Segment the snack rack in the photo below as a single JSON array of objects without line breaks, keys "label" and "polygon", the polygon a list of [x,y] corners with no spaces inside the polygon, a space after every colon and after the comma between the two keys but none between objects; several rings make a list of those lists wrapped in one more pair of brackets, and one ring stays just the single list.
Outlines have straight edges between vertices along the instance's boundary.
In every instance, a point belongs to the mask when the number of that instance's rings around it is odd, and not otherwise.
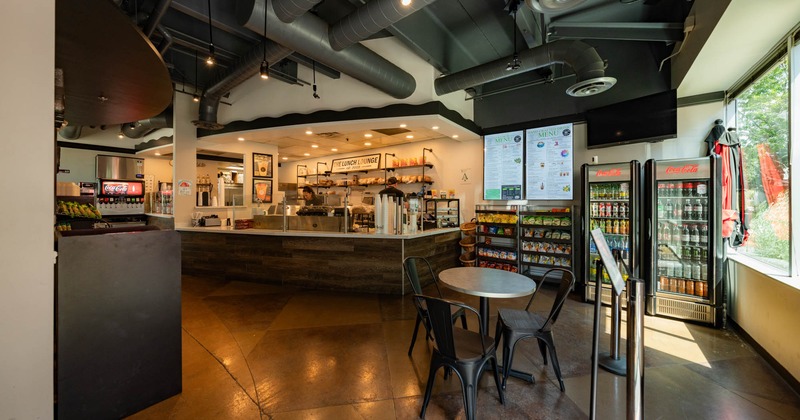
[{"label": "snack rack", "polygon": [[534,276],[539,277],[547,270],[556,267],[567,268],[574,272],[575,230],[573,220],[573,211],[572,207],[554,208],[544,208],[540,206],[526,206],[520,209],[519,217],[520,268],[523,273]]},{"label": "snack rack", "polygon": [[519,220],[518,207],[511,205],[506,206],[478,205],[475,212],[477,221],[476,226],[477,242],[476,246],[477,266],[504,270],[514,272],[520,272],[519,257],[519,242],[518,238],[519,226]]}]

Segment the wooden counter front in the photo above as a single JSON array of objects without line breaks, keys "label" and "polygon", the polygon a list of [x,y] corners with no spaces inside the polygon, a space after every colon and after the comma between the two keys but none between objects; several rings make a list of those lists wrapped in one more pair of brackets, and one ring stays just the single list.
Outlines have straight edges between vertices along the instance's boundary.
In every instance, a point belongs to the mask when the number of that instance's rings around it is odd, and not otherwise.
[{"label": "wooden counter front", "polygon": [[244,281],[333,290],[370,292],[391,294],[410,293],[410,287],[403,279],[402,262],[406,256],[425,256],[437,271],[457,266],[460,252],[459,241],[461,237],[459,229],[438,229],[415,235],[388,235],[265,231],[256,229],[236,230],[213,228],[177,228],[181,235],[183,274],[238,281]]}]

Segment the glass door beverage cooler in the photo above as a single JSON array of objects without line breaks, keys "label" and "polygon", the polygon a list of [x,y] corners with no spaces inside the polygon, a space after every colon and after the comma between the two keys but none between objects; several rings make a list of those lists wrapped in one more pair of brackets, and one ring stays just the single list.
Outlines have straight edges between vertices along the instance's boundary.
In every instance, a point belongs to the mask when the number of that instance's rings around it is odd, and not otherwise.
[{"label": "glass door beverage cooler", "polygon": [[724,319],[724,302],[721,237],[721,224],[719,206],[721,202],[721,170],[717,156],[702,158],[658,161],[650,159],[645,164],[646,183],[645,210],[645,248],[648,253],[643,275],[646,282],[648,314],[675,318],[722,326]]},{"label": "glass door beverage cooler", "polygon": [[[639,211],[641,175],[641,163],[635,161],[600,165],[583,164],[582,169],[583,198],[581,234],[582,232],[583,263],[584,295],[585,301],[594,301],[596,282],[596,268],[595,261],[600,259],[599,254],[590,234],[596,227],[603,231],[607,242],[612,251],[616,251],[631,271],[630,275],[638,276],[639,256]],[[610,280],[606,274],[602,280],[601,302],[611,304],[612,292]],[[626,301],[626,292],[623,292],[622,301]]]}]

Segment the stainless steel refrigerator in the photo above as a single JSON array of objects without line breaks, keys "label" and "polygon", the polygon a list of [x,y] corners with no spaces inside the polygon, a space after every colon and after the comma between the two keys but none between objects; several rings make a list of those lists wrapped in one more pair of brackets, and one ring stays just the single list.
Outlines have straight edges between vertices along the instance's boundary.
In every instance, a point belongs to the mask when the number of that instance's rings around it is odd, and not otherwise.
[{"label": "stainless steel refrigerator", "polygon": [[[584,301],[594,301],[596,284],[596,276],[595,261],[600,258],[589,232],[597,227],[603,230],[607,243],[612,250],[618,250],[622,259],[631,271],[625,275],[638,276],[640,261],[640,227],[641,163],[635,161],[596,165],[583,164],[582,169],[582,177],[583,189],[581,230],[583,257]],[[612,294],[610,280],[606,277],[601,280],[601,301],[610,305]],[[627,291],[623,291],[622,302],[625,302]]]},{"label": "stainless steel refrigerator", "polygon": [[720,206],[721,202],[721,170],[718,157],[710,156],[702,158],[671,160],[648,160],[645,164],[644,248],[646,252],[643,274],[646,282],[648,314],[698,322],[723,327],[725,312],[722,262],[724,257],[721,236]]}]

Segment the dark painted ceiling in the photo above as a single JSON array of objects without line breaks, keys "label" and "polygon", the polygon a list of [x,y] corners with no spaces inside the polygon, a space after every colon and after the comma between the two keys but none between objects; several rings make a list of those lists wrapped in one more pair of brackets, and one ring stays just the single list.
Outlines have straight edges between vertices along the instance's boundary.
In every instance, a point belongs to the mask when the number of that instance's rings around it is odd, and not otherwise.
[{"label": "dark painted ceiling", "polygon": [[[467,89],[464,97],[476,100],[476,122],[483,127],[506,124],[520,112],[513,104],[536,106],[553,102],[553,111],[535,115],[532,119],[548,118],[556,114],[580,112],[584,109],[668,89],[669,71],[658,71],[658,63],[669,55],[675,42],[683,38],[683,24],[693,2],[689,0],[577,0],[578,5],[566,11],[541,13],[525,2],[494,0],[437,0],[371,37],[395,37],[445,75],[500,59],[510,58],[514,53],[560,39],[578,39],[596,47],[601,57],[607,61],[607,74],[620,80],[620,85],[601,95],[578,102],[563,93],[572,69],[562,65],[554,65]],[[218,72],[225,71],[263,41],[262,35],[244,27],[237,21],[236,7],[251,7],[255,0],[116,0],[117,5],[142,28],[153,27],[150,41],[161,50],[174,83],[202,92]],[[309,12],[331,25],[363,6],[366,0],[323,0],[315,4]],[[272,76],[287,83],[303,83],[296,78],[298,65],[309,66],[316,58],[294,52],[280,62],[270,63]],[[209,3],[218,66],[208,67],[203,61],[209,52]],[[334,65],[317,64],[315,69],[337,79],[339,72]],[[570,0],[539,0],[544,4],[568,4]],[[492,115],[497,103],[504,104],[502,115]],[[161,20],[153,19],[159,8],[167,6]],[[518,5],[516,25],[509,10]],[[310,3],[302,0],[288,0],[283,3]],[[257,66],[250,71],[257,73]]]}]

